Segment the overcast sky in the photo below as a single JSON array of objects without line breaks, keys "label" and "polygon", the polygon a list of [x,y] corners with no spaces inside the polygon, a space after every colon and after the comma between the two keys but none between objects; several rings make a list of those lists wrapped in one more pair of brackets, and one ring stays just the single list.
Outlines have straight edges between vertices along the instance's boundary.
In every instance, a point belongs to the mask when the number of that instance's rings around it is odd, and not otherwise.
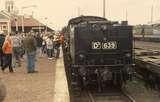
[{"label": "overcast sky", "polygon": [[[83,15],[89,15],[102,16],[103,12],[102,9],[103,7],[102,6],[103,0],[14,0],[16,5],[19,9],[24,6],[33,5],[37,5],[37,7],[35,8],[30,8],[24,9],[24,13],[28,14],[32,14],[32,10],[34,12],[34,16],[39,18],[41,21],[46,23],[56,29],[59,29],[67,24],[67,22],[70,18],[78,16],[78,8],[80,8],[80,14]],[[151,10],[152,4],[154,7],[154,16],[153,20],[157,20],[160,19],[160,0],[106,0],[106,18],[108,18],[110,20],[125,20],[126,16],[126,10],[128,13],[128,20],[130,24],[143,24],[149,22],[151,19]],[[0,0],[0,10],[4,9],[4,4],[5,0]],[[44,20],[45,17],[49,18],[46,20]]]}]

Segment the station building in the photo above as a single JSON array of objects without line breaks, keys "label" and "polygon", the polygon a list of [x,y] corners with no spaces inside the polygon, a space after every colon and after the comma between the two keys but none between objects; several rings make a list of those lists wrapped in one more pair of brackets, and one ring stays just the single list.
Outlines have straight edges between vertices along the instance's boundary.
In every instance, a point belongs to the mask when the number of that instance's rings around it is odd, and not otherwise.
[{"label": "station building", "polygon": [[5,34],[10,34],[12,32],[22,32],[27,33],[31,31],[38,32],[53,32],[54,30],[49,27],[33,17],[33,16],[24,15],[20,15],[18,14],[19,12],[15,5],[14,1],[12,0],[6,0],[5,5],[5,10],[0,11],[0,31],[4,31]]},{"label": "station building", "polygon": [[0,31],[4,31],[5,34],[9,34],[10,31],[11,33],[11,29],[10,16],[8,14],[3,11],[1,11],[0,14]]},{"label": "station building", "polygon": [[55,31],[53,30],[49,27],[45,25],[36,19],[31,16],[25,17],[22,18],[22,16],[18,16],[18,17],[13,20],[12,20],[11,24],[11,28],[12,32],[17,32],[15,31],[19,32],[23,32],[23,25],[24,27],[24,33],[27,33],[31,31],[38,32],[51,32]]}]

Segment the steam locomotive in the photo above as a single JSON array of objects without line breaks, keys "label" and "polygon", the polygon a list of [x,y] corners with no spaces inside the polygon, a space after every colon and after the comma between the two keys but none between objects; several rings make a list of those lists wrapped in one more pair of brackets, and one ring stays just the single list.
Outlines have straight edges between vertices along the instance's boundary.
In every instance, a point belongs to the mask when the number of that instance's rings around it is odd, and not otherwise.
[{"label": "steam locomotive", "polygon": [[95,16],[82,16],[71,19],[68,24],[68,25],[65,29],[65,35],[64,33],[65,40],[64,47],[63,45],[64,59],[66,68],[66,72],[69,86],[74,87],[80,87],[81,89],[88,86],[92,84],[96,84],[99,91],[102,91],[105,84],[108,81],[120,87],[124,84],[126,80],[128,80],[130,76],[132,71],[133,61],[133,46],[132,42],[133,38],[132,31],[132,26],[129,26],[126,21],[119,23],[115,21],[110,21],[104,18]]}]

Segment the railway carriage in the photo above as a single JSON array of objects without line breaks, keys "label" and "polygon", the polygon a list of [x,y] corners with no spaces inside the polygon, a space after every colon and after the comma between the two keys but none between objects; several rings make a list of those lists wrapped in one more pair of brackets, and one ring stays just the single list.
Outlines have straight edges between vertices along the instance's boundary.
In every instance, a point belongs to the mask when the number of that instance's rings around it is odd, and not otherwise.
[{"label": "railway carriage", "polygon": [[90,84],[96,84],[99,91],[102,91],[103,87],[107,81],[111,82],[115,85],[117,85],[121,87],[126,80],[128,80],[129,76],[130,76],[133,63],[133,46],[132,42],[133,38],[132,31],[132,26],[128,26],[127,21],[120,22],[122,23],[114,22],[113,22],[101,17],[91,16],[81,16],[71,19],[69,22],[65,32],[65,41],[64,54],[66,66],[66,71],[68,78],[69,86],[76,87],[80,87],[82,88],[87,86]]}]

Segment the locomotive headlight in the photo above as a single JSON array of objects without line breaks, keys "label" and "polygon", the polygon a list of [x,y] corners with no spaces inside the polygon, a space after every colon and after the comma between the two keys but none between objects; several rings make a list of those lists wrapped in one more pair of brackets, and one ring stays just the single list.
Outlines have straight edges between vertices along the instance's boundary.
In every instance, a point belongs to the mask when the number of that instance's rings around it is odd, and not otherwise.
[{"label": "locomotive headlight", "polygon": [[128,53],[124,56],[129,57],[131,57],[131,55],[132,54]]}]

